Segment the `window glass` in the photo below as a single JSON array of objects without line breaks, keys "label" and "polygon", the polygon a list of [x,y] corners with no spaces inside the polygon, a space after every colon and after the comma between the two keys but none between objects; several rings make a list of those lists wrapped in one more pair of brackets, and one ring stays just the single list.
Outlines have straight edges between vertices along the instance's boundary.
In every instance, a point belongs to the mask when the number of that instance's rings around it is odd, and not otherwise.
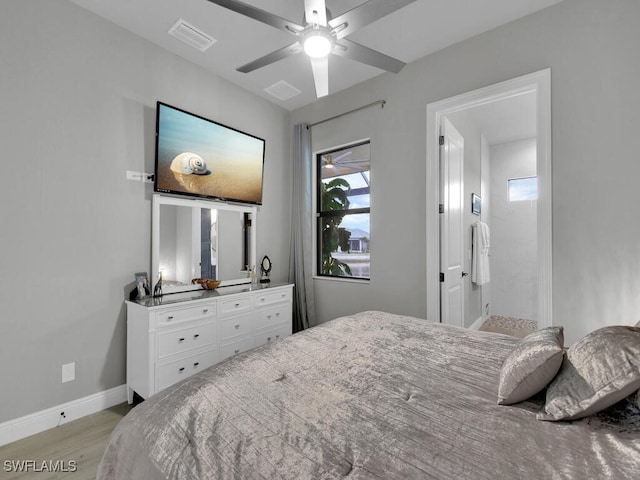
[{"label": "window glass", "polygon": [[537,200],[537,177],[526,177],[522,178],[508,179],[508,197],[510,201]]},{"label": "window glass", "polygon": [[334,150],[317,155],[317,203],[318,207],[317,216],[318,249],[317,275],[363,279],[370,279],[370,143],[366,142]]}]

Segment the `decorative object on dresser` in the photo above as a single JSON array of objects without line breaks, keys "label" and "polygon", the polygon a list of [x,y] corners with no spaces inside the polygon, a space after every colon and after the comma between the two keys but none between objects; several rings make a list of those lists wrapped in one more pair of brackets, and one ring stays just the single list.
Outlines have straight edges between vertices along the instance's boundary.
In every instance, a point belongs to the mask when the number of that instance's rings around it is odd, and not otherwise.
[{"label": "decorative object on dresser", "polygon": [[262,260],[261,264],[261,268],[262,276],[260,280],[260,283],[266,283],[270,282],[270,280],[269,276],[272,266],[271,262],[268,256],[265,255]]},{"label": "decorative object on dresser", "polygon": [[214,290],[218,287],[221,282],[218,280],[209,279],[205,278],[194,278],[196,279],[192,279],[191,283],[193,284],[197,284],[201,285],[203,289],[210,290]]},{"label": "decorative object on dresser", "polygon": [[158,277],[158,279],[154,287],[153,292],[153,297],[161,297],[163,293],[162,292],[162,272],[159,272]]},{"label": "decorative object on dresser", "polygon": [[255,289],[248,285],[222,287],[215,290],[203,290],[165,295],[159,300],[127,301],[127,389],[128,401],[132,404],[134,391],[143,398],[147,398],[169,386],[231,356],[239,354],[257,346],[272,342],[292,334],[292,285],[276,284]]},{"label": "decorative object on dresser", "polygon": [[135,274],[136,283],[137,291],[137,298],[141,299],[151,294],[149,286],[148,277],[147,272],[140,272]]}]

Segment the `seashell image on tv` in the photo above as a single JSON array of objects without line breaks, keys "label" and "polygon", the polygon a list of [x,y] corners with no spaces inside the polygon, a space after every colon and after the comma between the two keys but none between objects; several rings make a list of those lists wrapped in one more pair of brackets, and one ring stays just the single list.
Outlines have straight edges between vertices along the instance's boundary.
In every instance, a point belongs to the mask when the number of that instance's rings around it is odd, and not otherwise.
[{"label": "seashell image on tv", "polygon": [[156,133],[156,167],[155,190],[159,192],[178,194],[257,204],[262,204],[262,184],[265,141],[262,139],[174,107],[158,102]]}]

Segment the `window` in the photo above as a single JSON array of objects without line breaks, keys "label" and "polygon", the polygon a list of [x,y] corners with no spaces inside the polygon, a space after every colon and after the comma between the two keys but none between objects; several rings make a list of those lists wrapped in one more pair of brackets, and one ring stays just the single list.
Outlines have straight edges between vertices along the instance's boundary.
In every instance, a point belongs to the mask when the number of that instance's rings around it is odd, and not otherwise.
[{"label": "window", "polygon": [[508,179],[508,198],[510,202],[528,200],[537,200],[537,177],[524,177],[520,178]]},{"label": "window", "polygon": [[317,274],[321,276],[351,278],[368,280],[370,276],[370,143],[367,141],[338,149],[321,153],[316,156],[317,180]]}]

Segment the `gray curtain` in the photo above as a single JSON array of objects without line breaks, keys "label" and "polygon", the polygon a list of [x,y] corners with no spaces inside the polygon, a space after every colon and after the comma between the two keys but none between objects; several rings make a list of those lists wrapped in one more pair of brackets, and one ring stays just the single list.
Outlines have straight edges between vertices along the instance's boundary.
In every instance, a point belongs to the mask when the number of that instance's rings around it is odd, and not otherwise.
[{"label": "gray curtain", "polygon": [[289,275],[289,281],[295,285],[293,303],[293,331],[297,332],[316,325],[313,286],[312,220],[315,218],[312,211],[312,170],[311,137],[310,128],[304,124],[297,124],[294,129],[293,184],[291,245]]}]

